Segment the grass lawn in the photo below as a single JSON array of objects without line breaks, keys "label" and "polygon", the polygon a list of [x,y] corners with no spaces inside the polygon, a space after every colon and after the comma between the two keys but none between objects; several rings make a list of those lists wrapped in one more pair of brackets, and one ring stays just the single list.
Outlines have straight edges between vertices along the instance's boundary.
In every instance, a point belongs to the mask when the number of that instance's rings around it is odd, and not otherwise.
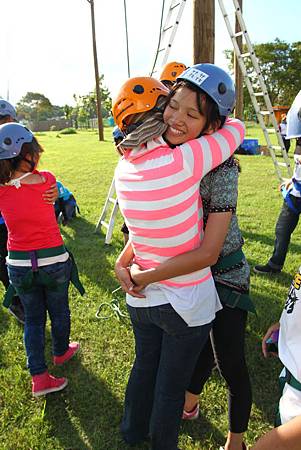
[{"label": "grass lawn", "polygon": [[[120,323],[115,317],[108,320],[97,320],[95,313],[100,303],[111,299],[110,292],[118,286],[113,273],[114,260],[122,248],[122,236],[119,230],[122,221],[119,215],[115,228],[112,245],[104,246],[104,234],[94,232],[112,177],[117,158],[111,142],[111,129],[105,129],[105,142],[99,143],[95,131],[84,131],[74,135],[57,136],[56,132],[40,134],[39,139],[46,149],[40,168],[50,169],[74,194],[79,203],[81,214],[68,226],[62,228],[62,233],[67,245],[75,255],[87,293],[82,299],[74,289],[70,288],[70,302],[72,314],[72,339],[81,341],[82,352],[64,368],[53,368],[51,363],[50,332],[48,323],[47,332],[46,355],[51,373],[68,376],[69,385],[64,391],[37,400],[31,397],[29,375],[27,371],[22,339],[22,328],[3,308],[0,312],[0,450],[125,450],[129,448],[120,440],[119,430],[125,386],[134,356],[132,331],[129,322]],[[268,278],[252,274],[251,293],[257,307],[258,316],[249,316],[246,341],[248,360],[253,388],[254,400],[249,430],[246,436],[246,442],[251,445],[256,438],[272,426],[277,394],[277,378],[280,367],[278,361],[263,359],[260,352],[261,338],[268,325],[279,318],[292,275],[298,266],[301,247],[300,234],[296,233],[291,244],[284,270],[282,274]],[[272,251],[274,238],[274,227],[282,202],[271,158],[262,156],[240,156],[242,168],[239,190],[239,218],[245,241],[244,249],[251,266],[266,262]],[[224,382],[215,371],[201,398],[201,418],[193,423],[184,423],[181,432],[179,445],[182,450],[216,450],[223,444],[227,429],[227,396]],[[249,137],[257,137],[256,130],[249,129]]]}]

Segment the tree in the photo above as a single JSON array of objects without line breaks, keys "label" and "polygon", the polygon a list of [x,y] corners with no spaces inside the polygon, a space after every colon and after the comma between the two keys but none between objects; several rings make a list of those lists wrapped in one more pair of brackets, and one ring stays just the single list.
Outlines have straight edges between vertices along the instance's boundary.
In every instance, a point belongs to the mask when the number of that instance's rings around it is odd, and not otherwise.
[{"label": "tree", "polygon": [[[297,94],[300,88],[301,58],[301,41],[289,44],[276,38],[274,42],[263,43],[254,45],[255,53],[259,61],[259,65],[272,103],[272,105],[290,105]],[[245,58],[244,61],[253,86],[258,85],[258,91],[260,90],[256,74],[253,69],[252,63],[250,58]],[[244,99],[245,111],[253,112],[253,108],[247,88],[244,86]],[[233,60],[234,54],[233,50],[226,50],[225,54],[229,62],[229,68],[233,71]],[[248,51],[244,45],[243,53]]]},{"label": "tree", "polygon": [[[96,89],[88,94],[84,95],[73,95],[76,105],[72,112],[71,116],[77,119],[79,123],[86,123],[89,119],[93,118],[97,118],[97,112]],[[108,117],[110,113],[112,105],[112,100],[108,88],[102,85],[103,83],[104,77],[102,74],[99,79],[99,83],[101,99],[101,114],[103,118]]]},{"label": "tree", "polygon": [[35,121],[47,119],[53,108],[53,107],[49,99],[42,94],[32,92],[28,92],[25,96],[21,98],[21,100],[17,103],[16,108],[18,116],[22,119]]}]

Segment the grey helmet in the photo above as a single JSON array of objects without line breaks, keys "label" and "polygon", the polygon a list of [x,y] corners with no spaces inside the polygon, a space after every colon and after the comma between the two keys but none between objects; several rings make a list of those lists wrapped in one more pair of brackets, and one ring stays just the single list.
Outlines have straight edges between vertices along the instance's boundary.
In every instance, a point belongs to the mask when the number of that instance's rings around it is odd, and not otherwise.
[{"label": "grey helmet", "polygon": [[15,108],[7,101],[3,99],[0,99],[0,119],[2,115],[3,116],[11,116],[15,121],[17,118],[17,116]]},{"label": "grey helmet", "polygon": [[15,123],[11,122],[0,125],[0,159],[11,159],[16,157],[20,154],[23,143],[31,143],[33,140],[33,135],[31,131],[23,125],[19,123]]}]

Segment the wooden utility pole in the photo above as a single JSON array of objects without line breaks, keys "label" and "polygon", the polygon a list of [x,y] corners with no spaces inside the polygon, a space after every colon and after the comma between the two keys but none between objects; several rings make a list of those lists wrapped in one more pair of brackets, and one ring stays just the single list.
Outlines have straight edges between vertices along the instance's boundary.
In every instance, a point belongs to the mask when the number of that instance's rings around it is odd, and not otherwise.
[{"label": "wooden utility pole", "polygon": [[215,0],[193,0],[193,36],[194,54],[193,56],[194,64],[207,62],[214,63],[214,57],[215,25]]},{"label": "wooden utility pole", "polygon": [[94,64],[95,76],[96,90],[97,108],[98,128],[99,136],[99,140],[102,141],[104,140],[103,128],[103,124],[101,110],[101,99],[99,81],[98,61],[97,54],[96,40],[95,25],[94,4],[94,0],[87,0],[90,5],[91,9],[91,18],[92,36],[93,48]]},{"label": "wooden utility pole", "polygon": [[[234,113],[235,117],[241,120],[244,120],[244,113],[243,115],[244,110],[243,99],[243,76],[238,63],[237,57],[234,52],[234,72],[235,76],[236,96],[236,104]],[[238,20],[236,15],[235,22],[235,32],[239,32],[242,31],[239,24]],[[241,35],[237,39],[237,43],[240,50],[242,52],[243,43]],[[240,12],[242,13],[242,4],[243,0],[238,0],[240,8]]]}]

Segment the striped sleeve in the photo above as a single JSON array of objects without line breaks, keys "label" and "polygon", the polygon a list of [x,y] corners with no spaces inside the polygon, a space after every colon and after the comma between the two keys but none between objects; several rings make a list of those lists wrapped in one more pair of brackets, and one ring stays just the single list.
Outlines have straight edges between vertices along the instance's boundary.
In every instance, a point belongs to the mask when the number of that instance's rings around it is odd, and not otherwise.
[{"label": "striped sleeve", "polygon": [[211,135],[204,135],[197,139],[192,140],[180,146],[181,150],[183,151],[183,155],[191,154],[191,161],[194,163],[189,165],[193,171],[192,175],[201,180],[205,175],[230,157],[238,147],[244,139],[245,129],[243,123],[237,119],[227,119],[223,127]]}]

